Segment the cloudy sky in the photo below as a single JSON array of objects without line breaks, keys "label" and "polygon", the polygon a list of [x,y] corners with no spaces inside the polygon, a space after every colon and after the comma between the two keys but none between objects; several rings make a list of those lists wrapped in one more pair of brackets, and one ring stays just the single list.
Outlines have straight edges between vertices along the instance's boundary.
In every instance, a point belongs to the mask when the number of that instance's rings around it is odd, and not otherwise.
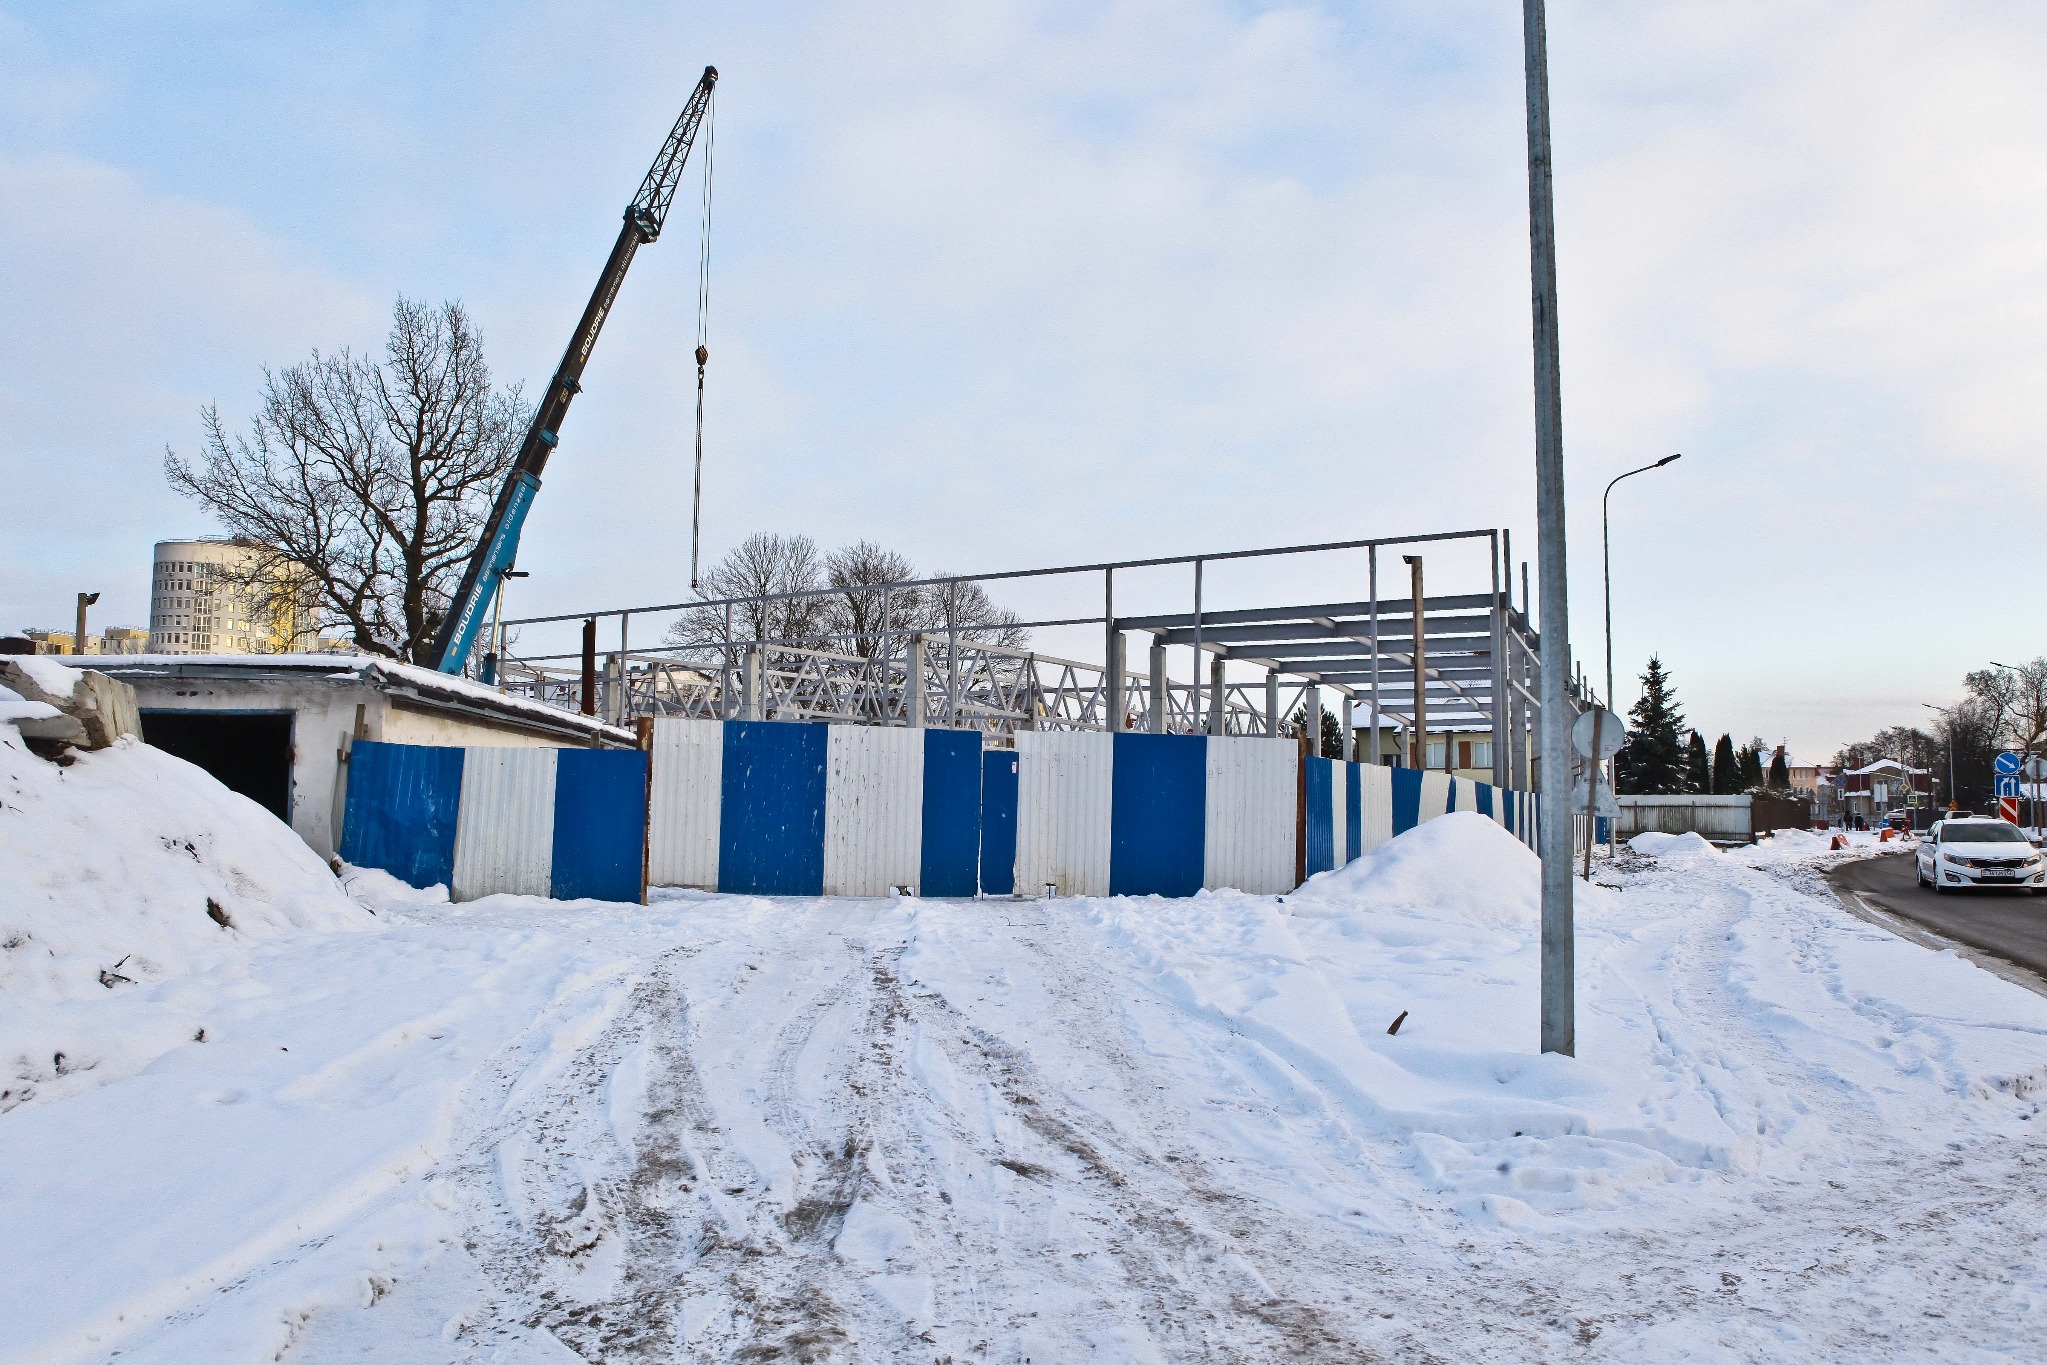
[{"label": "cloudy sky", "polygon": [[[163,486],[162,448],[193,449],[202,403],[245,418],[265,366],[380,341],[396,294],[467,303],[502,378],[544,382],[648,160],[705,63],[720,66],[706,542],[714,554],[757,528],[892,543],[924,565],[966,571],[1483,526],[1511,527],[1518,558],[1533,552],[1532,442],[1519,7],[1505,0],[1343,4],[827,0],[778,6],[613,3],[33,4],[0,2],[0,243],[10,307],[0,335],[0,627],[66,623],[78,588],[104,592],[96,621],[144,623],[151,541],[214,529]],[[1614,627],[1623,704],[1652,650],[1670,665],[1693,723],[1818,754],[1953,695],[1965,669],[2047,651],[2036,608],[2047,343],[2047,10],[2036,1],[1560,0],[1551,11],[1574,643],[1600,672],[1599,491],[1613,474],[1676,450],[1685,458],[1614,493]],[[525,539],[520,610],[674,601],[686,588],[697,180],[693,167],[664,239],[642,255],[601,343]],[[1362,595],[1356,557],[1210,576],[1213,605]],[[1482,586],[1482,555],[1431,556],[1431,587]],[[1179,576],[1129,583],[1126,604],[1183,605]],[[1092,588],[1023,596],[1027,611],[1087,607]]]}]

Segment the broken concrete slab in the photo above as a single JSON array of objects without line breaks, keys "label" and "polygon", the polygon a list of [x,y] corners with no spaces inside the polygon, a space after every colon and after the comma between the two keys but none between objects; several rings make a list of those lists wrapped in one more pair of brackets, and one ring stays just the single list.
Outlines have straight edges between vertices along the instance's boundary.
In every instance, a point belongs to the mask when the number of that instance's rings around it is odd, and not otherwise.
[{"label": "broken concrete slab", "polygon": [[[140,737],[142,730],[136,693],[129,684],[93,670],[73,668],[39,656],[0,658],[0,682],[26,700],[51,705],[75,724],[77,738],[55,718],[19,722],[25,737],[68,743],[93,751],[111,746],[123,733]],[[32,734],[28,727],[33,724],[51,732]]]}]

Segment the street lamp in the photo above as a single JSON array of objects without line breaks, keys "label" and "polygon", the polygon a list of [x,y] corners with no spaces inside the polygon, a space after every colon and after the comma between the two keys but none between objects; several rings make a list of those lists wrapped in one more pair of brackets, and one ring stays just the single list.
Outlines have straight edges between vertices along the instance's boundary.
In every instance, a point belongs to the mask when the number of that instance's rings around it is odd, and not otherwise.
[{"label": "street lamp", "polygon": [[[1952,723],[1944,725],[1944,735],[1948,753],[1949,801],[1948,805],[1950,809],[1958,808],[1955,797],[1953,734]],[[1945,709],[1926,703],[1920,704],[1927,709],[1932,709],[1945,718]]]},{"label": "street lamp", "polygon": [[1681,453],[1676,453],[1652,463],[1626,472],[1610,481],[1602,497],[1602,542],[1605,606],[1605,628],[1607,705],[1610,709],[1617,705],[1614,680],[1611,611],[1610,539],[1608,532],[1608,499],[1614,486],[1625,478],[1665,466],[1681,458]]},{"label": "street lamp", "polygon": [[101,594],[80,592],[76,600],[76,619],[73,654],[83,656],[86,652],[86,627],[88,607],[98,602]]}]

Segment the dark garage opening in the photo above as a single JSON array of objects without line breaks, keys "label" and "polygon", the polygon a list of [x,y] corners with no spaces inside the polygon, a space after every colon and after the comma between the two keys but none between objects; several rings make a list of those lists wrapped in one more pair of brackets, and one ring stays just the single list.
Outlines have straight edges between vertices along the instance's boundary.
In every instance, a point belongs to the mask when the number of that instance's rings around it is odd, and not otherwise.
[{"label": "dark garage opening", "polygon": [[205,769],[227,787],[254,800],[288,824],[291,804],[292,712],[245,713],[144,709],[141,713],[144,741]]}]

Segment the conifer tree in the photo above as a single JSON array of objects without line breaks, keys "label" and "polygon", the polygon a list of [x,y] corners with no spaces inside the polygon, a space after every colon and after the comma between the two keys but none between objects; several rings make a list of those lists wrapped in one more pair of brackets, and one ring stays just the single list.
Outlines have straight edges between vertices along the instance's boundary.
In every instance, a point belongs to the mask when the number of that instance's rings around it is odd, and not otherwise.
[{"label": "conifer tree", "polygon": [[1783,749],[1779,747],[1774,750],[1768,771],[1767,785],[1774,789],[1788,789],[1790,785],[1787,759]]},{"label": "conifer tree", "polygon": [[1617,758],[1619,788],[1633,794],[1673,794],[1687,791],[1688,765],[1683,733],[1686,723],[1659,657],[1653,656],[1641,678],[1643,693],[1630,711],[1630,736]]},{"label": "conifer tree", "polygon": [[1763,768],[1759,751],[1754,744],[1744,744],[1738,752],[1740,779],[1740,785],[1736,792],[1749,791],[1763,784]]},{"label": "conifer tree", "polygon": [[1724,732],[1714,747],[1712,783],[1709,789],[1714,795],[1737,795],[1741,789],[1741,774],[1738,757],[1730,735]]},{"label": "conifer tree", "polygon": [[1709,793],[1713,791],[1712,775],[1706,746],[1703,737],[1697,730],[1692,730],[1689,742],[1687,760],[1687,778],[1690,791],[1697,793]]}]

